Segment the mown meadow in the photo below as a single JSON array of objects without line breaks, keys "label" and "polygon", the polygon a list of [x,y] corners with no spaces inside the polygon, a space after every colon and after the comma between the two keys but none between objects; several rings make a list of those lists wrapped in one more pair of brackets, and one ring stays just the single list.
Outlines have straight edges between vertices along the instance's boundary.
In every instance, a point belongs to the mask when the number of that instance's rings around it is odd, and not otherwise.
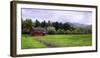
[{"label": "mown meadow", "polygon": [[23,34],[22,37],[21,42],[22,40],[21,44],[22,42],[21,47],[22,49],[26,49],[37,48],[46,48],[59,47],[71,47],[84,46],[91,46],[92,44],[92,35],[90,34],[79,34],[73,35],[73,34],[59,35],[52,35],[38,36],[34,36]]}]

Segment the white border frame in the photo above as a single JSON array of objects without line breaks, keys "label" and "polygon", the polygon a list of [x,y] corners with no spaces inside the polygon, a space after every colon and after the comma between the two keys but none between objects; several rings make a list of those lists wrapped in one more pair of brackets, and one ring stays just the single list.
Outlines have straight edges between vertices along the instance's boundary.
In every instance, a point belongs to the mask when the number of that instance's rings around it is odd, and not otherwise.
[{"label": "white border frame", "polygon": [[[89,8],[81,7],[77,7],[65,6],[67,7],[63,6],[58,6],[54,5],[56,6],[52,5],[54,6],[50,5],[46,5],[32,4],[19,4],[21,3],[17,4],[17,22],[16,26],[17,30],[16,28],[17,32],[16,36],[17,38],[16,37],[17,41],[16,39],[17,43],[17,46],[16,44],[17,48],[17,55],[26,54],[34,54],[47,53],[62,52],[66,52],[79,51],[94,50],[96,50],[96,30],[95,32],[96,28],[96,15],[95,17],[96,13],[96,9],[94,8]],[[36,49],[23,49],[22,51],[21,46],[21,8],[34,8],[49,9],[54,9],[69,10],[75,10],[88,11],[92,11],[92,24],[93,22],[92,29],[92,33],[93,31],[92,36],[92,46],[88,46],[78,47],[71,47],[57,48],[50,48]]]}]

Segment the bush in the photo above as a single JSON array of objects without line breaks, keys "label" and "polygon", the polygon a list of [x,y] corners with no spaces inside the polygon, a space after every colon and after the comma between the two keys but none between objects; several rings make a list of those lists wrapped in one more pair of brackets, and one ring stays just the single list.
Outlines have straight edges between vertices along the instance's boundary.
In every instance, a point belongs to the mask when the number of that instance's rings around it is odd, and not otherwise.
[{"label": "bush", "polygon": [[26,28],[25,28],[22,30],[22,34],[29,34],[30,32],[30,30]]},{"label": "bush", "polygon": [[57,32],[57,34],[64,34],[65,32],[66,31],[62,29],[58,29]]},{"label": "bush", "polygon": [[68,30],[64,32],[67,34],[72,34],[72,31]]},{"label": "bush", "polygon": [[55,27],[47,27],[48,34],[55,34],[56,32]]}]

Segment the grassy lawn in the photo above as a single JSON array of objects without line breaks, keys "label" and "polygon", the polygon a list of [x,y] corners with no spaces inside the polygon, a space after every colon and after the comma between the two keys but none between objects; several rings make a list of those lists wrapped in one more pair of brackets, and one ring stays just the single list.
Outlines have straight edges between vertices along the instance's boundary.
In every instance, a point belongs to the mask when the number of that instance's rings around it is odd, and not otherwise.
[{"label": "grassy lawn", "polygon": [[47,47],[43,44],[35,40],[33,36],[26,35],[22,35],[21,46],[22,49],[35,48],[45,48]]},{"label": "grassy lawn", "polygon": [[22,35],[22,41],[21,39],[22,43],[21,45],[22,49],[27,48],[47,48],[48,46],[46,44],[42,43],[41,42],[36,40],[37,39],[43,38],[42,39],[47,41],[48,42],[52,44],[55,44],[60,47],[67,47],[72,46],[70,47],[77,46],[91,46],[92,44],[92,35],[90,34],[82,35],[84,34],[80,34],[76,35],[53,35],[39,36],[32,36],[26,35]]},{"label": "grassy lawn", "polygon": [[90,35],[47,35],[49,36],[44,36],[44,37],[47,41],[58,45],[63,47],[66,46],[88,46],[92,45],[92,36]]}]

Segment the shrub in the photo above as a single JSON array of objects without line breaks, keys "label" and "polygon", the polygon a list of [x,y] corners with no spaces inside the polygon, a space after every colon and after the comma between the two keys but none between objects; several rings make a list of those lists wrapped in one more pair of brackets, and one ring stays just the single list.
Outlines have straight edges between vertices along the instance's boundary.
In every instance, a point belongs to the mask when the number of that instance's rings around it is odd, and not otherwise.
[{"label": "shrub", "polygon": [[62,29],[58,29],[57,32],[57,34],[64,34],[65,32],[66,31]]},{"label": "shrub", "polygon": [[69,30],[68,30],[64,32],[67,34],[71,34],[73,32]]},{"label": "shrub", "polygon": [[47,27],[48,34],[55,34],[56,32],[55,27]]}]

